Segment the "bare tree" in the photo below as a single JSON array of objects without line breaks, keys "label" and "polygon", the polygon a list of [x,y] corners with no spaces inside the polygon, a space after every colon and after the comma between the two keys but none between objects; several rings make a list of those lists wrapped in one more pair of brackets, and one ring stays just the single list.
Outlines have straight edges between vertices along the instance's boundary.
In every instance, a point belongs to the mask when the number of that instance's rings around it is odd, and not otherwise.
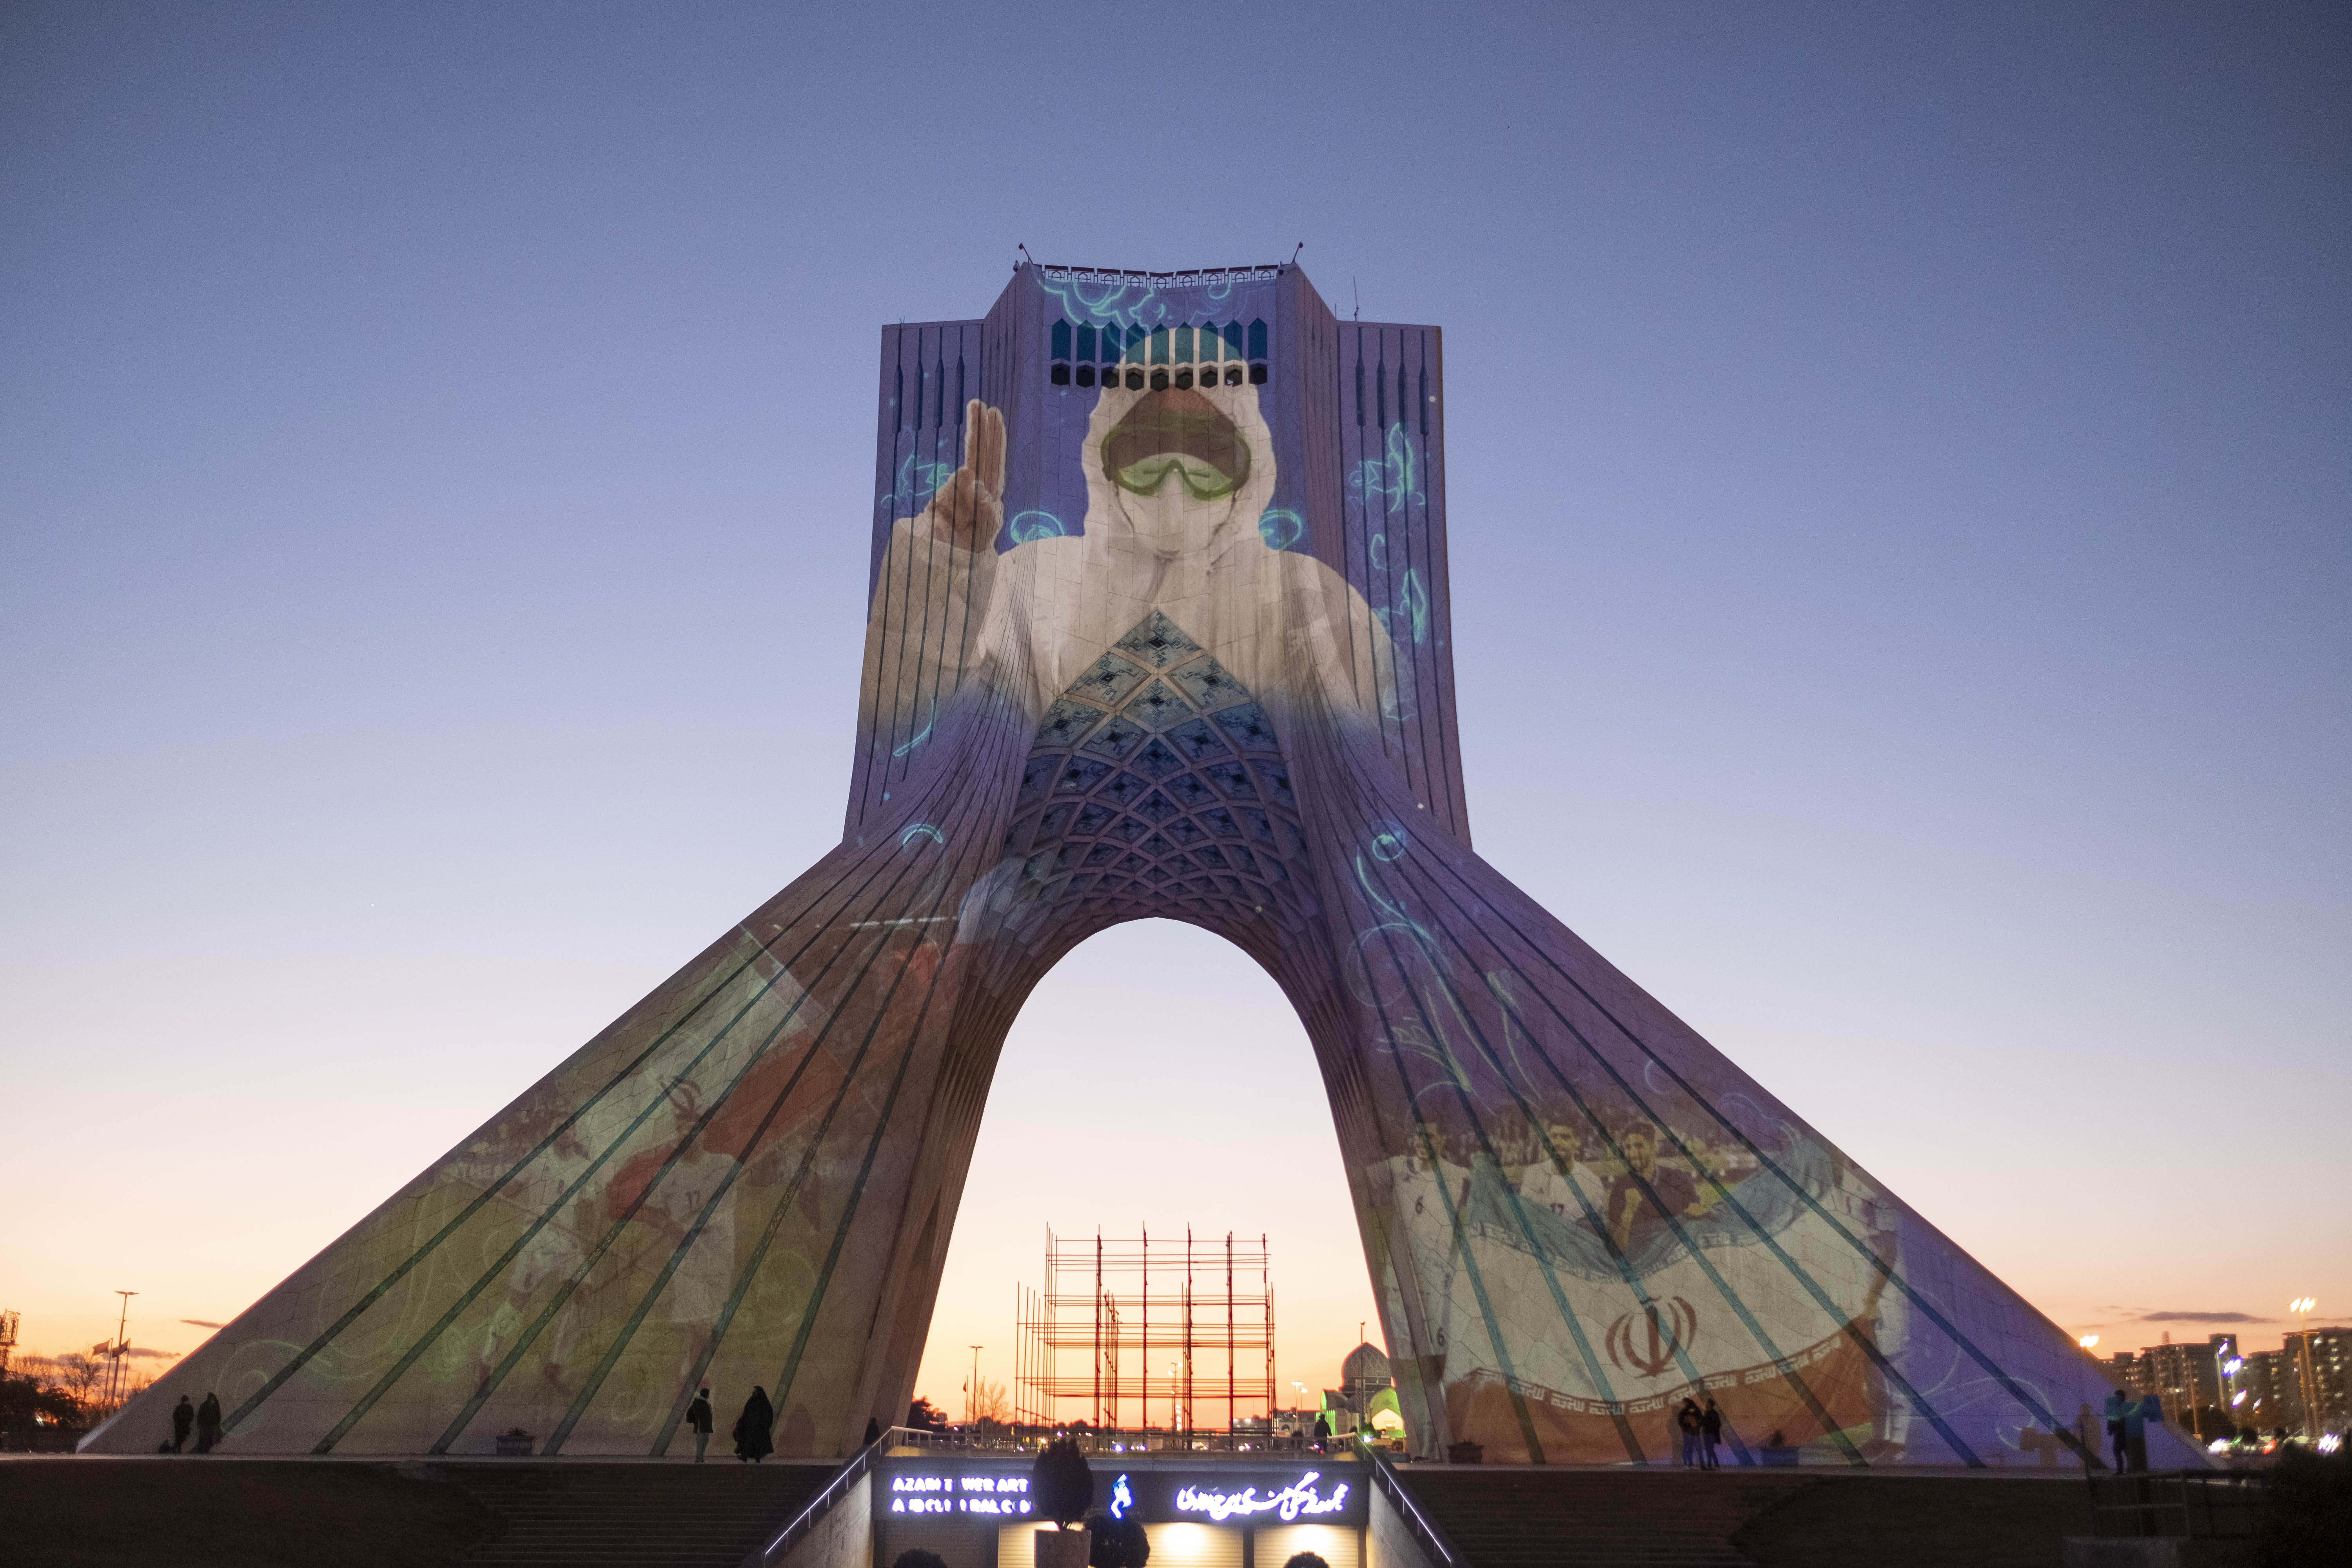
[{"label": "bare tree", "polygon": [[79,1352],[56,1357],[26,1357],[19,1364],[38,1377],[42,1387],[65,1395],[79,1406],[89,1407],[108,1374],[109,1362]]},{"label": "bare tree", "polygon": [[1003,1422],[1009,1419],[1011,1409],[1004,1384],[983,1378],[977,1383],[973,1402],[974,1417],[977,1422],[990,1420]]}]

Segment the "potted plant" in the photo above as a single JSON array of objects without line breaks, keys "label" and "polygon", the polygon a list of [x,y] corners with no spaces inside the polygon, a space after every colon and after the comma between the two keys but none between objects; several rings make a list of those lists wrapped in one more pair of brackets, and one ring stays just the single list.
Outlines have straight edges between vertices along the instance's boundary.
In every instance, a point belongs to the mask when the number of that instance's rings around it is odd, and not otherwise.
[{"label": "potted plant", "polygon": [[1097,1512],[1087,1519],[1089,1544],[1087,1561],[1089,1568],[1146,1568],[1150,1553],[1150,1546],[1146,1531],[1139,1520],[1114,1518],[1106,1513]]},{"label": "potted plant", "polygon": [[1447,1450],[1447,1463],[1456,1465],[1478,1465],[1483,1463],[1483,1446],[1474,1441],[1465,1440],[1449,1445]]},{"label": "potted plant", "polygon": [[536,1437],[518,1426],[494,1438],[498,1457],[531,1457]]},{"label": "potted plant", "polygon": [[1777,1429],[1771,1433],[1768,1444],[1758,1452],[1761,1464],[1768,1466],[1795,1467],[1799,1461],[1799,1448],[1786,1444],[1782,1432]]},{"label": "potted plant", "polygon": [[1039,1530],[1035,1535],[1035,1568],[1087,1568],[1089,1533],[1085,1528],[1070,1531],[1071,1523],[1084,1519],[1094,1499],[1094,1480],[1084,1454],[1075,1439],[1065,1436],[1049,1442],[1041,1449],[1033,1469],[1030,1499],[1039,1513],[1055,1523],[1053,1531]]}]

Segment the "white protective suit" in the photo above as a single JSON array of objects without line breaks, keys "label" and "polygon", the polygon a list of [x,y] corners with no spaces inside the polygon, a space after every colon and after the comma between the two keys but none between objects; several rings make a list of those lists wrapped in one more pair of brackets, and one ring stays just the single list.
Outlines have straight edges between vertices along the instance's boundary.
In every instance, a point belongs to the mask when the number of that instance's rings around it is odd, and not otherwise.
[{"label": "white protective suit", "polygon": [[[1260,526],[1276,489],[1276,457],[1255,385],[1169,394],[1107,389],[1097,397],[1084,454],[1087,502],[1082,534],[1033,539],[1000,556],[992,545],[1001,521],[1002,453],[982,450],[1002,415],[974,400],[967,408],[966,465],[917,517],[896,520],[869,616],[869,723],[885,722],[894,737],[919,734],[962,679],[982,679],[1035,721],[1056,697],[1156,608],[1206,649],[1278,717],[1318,706],[1336,718],[1375,720],[1392,671],[1388,631],[1340,574],[1309,553],[1271,548]],[[1248,472],[1230,490],[1202,498],[1222,478],[1181,453],[1124,468],[1131,479],[1159,479],[1150,495],[1121,485],[1106,469],[1106,443],[1139,406],[1152,398],[1194,399],[1223,416],[1248,451]],[[948,521],[955,484],[970,477],[985,491],[982,521],[959,530]]]}]

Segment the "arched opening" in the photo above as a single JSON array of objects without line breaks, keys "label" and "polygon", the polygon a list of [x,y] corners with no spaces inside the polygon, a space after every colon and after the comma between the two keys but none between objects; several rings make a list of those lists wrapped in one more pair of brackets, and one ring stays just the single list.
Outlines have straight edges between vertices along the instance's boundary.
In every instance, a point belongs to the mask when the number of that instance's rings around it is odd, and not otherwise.
[{"label": "arched opening", "polygon": [[1013,1392],[1014,1285],[1037,1285],[1048,1225],[1063,1237],[1181,1233],[1266,1235],[1273,1256],[1278,1402],[1317,1399],[1362,1331],[1377,1336],[1372,1294],[1328,1101],[1304,1026],[1274,981],[1238,948],[1208,931],[1167,919],[1127,921],[1086,940],[1037,986],[1013,1025],[997,1065],[954,1224],[914,1391],[959,1421],[976,1343],[982,1379]]}]

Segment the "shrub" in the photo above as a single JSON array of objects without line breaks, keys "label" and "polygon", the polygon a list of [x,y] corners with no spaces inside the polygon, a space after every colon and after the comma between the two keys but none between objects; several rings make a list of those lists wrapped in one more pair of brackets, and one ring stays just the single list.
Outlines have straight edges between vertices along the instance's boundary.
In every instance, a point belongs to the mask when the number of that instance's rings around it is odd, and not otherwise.
[{"label": "shrub", "polygon": [[1151,1551],[1147,1532],[1139,1521],[1116,1519],[1101,1512],[1089,1517],[1088,1523],[1092,1532],[1088,1552],[1088,1568],[1146,1568]]},{"label": "shrub", "polygon": [[1085,1517],[1094,1500],[1094,1483],[1090,1468],[1075,1439],[1065,1437],[1050,1441],[1040,1452],[1033,1470],[1032,1499],[1039,1512],[1062,1529]]},{"label": "shrub", "polygon": [[899,1553],[894,1562],[893,1568],[947,1568],[944,1560],[935,1553],[920,1549],[909,1549]]}]

